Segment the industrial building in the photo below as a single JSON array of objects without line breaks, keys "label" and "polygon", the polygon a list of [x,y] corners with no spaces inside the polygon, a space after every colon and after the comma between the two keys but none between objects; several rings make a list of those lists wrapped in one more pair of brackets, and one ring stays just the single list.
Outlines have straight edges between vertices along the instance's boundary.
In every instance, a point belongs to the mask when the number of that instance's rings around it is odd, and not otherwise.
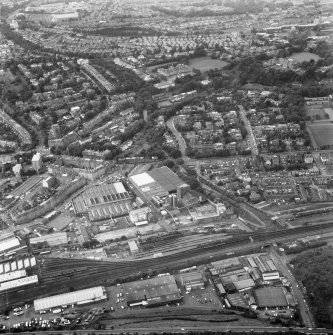
[{"label": "industrial building", "polygon": [[128,306],[137,306],[142,305],[148,307],[170,303],[180,301],[181,297],[180,291],[176,283],[174,276],[168,275],[169,276],[164,276],[123,284],[124,288],[125,296]]},{"label": "industrial building", "polygon": [[184,273],[180,275],[182,284],[185,288],[185,289],[189,291],[193,289],[200,288],[204,288],[205,286],[204,278],[203,277],[202,273],[195,271],[197,272],[194,272]]},{"label": "industrial building", "polygon": [[0,283],[8,282],[9,281],[18,279],[24,277],[26,277],[26,272],[23,268],[23,270],[21,270],[10,272],[5,273],[0,275]]},{"label": "industrial building", "polygon": [[49,310],[50,309],[63,306],[78,305],[82,305],[96,302],[105,301],[107,300],[107,296],[106,292],[105,287],[101,286],[91,288],[57,295],[39,299],[34,300],[34,308],[36,312],[39,311]]},{"label": "industrial building", "polygon": [[220,214],[216,210],[216,206],[209,202],[206,202],[206,203],[189,208],[189,212],[193,220],[197,221],[199,223],[208,223],[221,222],[221,218]]},{"label": "industrial building", "polygon": [[163,167],[154,169],[150,171],[145,172],[129,177],[129,179],[136,188],[146,199],[150,200],[154,197],[164,197],[172,193],[176,193],[178,187],[184,185],[184,182],[172,171],[168,167],[164,166]]},{"label": "industrial building", "polygon": [[219,295],[223,297],[226,295],[226,292],[222,284],[223,283],[217,283],[216,287],[217,287]]},{"label": "industrial building", "polygon": [[78,196],[73,199],[73,204],[74,210],[77,215],[88,214],[91,221],[95,221],[119,217],[126,215],[132,210],[132,203],[133,197],[125,188],[121,181],[113,184],[109,184],[97,185],[90,187]]},{"label": "industrial building", "polygon": [[128,238],[134,238],[136,237],[138,232],[142,235],[153,232],[160,231],[160,226],[157,224],[144,224],[146,225],[141,225],[133,227],[126,228],[109,231],[101,233],[95,235],[95,239],[102,243],[109,240],[113,239],[122,238],[120,237],[125,236]]},{"label": "industrial building", "polygon": [[241,293],[234,293],[232,294],[228,294],[227,297],[227,305],[229,308],[228,304],[232,307],[236,309],[243,310],[245,310],[249,308],[249,304]]},{"label": "industrial building", "polygon": [[46,235],[38,236],[39,237],[30,238],[30,244],[46,243],[50,246],[55,246],[64,244],[68,244],[67,232],[55,232],[54,233]]},{"label": "industrial building", "polygon": [[269,281],[276,280],[280,279],[280,275],[278,271],[268,271],[270,272],[266,272],[262,274],[262,277],[264,281]]},{"label": "industrial building", "polygon": [[284,289],[281,287],[265,287],[257,289],[254,292],[255,299],[257,306],[258,309],[266,309],[287,308],[289,304],[288,303]]},{"label": "industrial building", "polygon": [[20,244],[19,240],[15,237],[12,237],[5,240],[1,240],[0,247],[0,253],[6,252],[14,249],[19,247],[20,245]]},{"label": "industrial building", "polygon": [[234,281],[233,282],[234,285],[237,290],[237,291],[242,292],[240,291],[248,290],[255,286],[255,282],[254,281],[252,278],[247,278],[245,279]]},{"label": "industrial building", "polygon": [[136,209],[129,212],[129,218],[132,223],[142,222],[143,221],[147,221],[148,217],[148,213],[152,212],[150,211],[152,210],[148,207],[144,207],[142,208]]},{"label": "industrial building", "polygon": [[138,253],[139,251],[139,249],[136,242],[134,241],[128,241],[128,243],[130,250],[131,254],[134,255]]},{"label": "industrial building", "polygon": [[21,288],[25,286],[36,284],[38,283],[38,276],[36,275],[32,275],[34,276],[25,277],[5,282],[0,284],[0,292],[7,291],[13,289]]}]

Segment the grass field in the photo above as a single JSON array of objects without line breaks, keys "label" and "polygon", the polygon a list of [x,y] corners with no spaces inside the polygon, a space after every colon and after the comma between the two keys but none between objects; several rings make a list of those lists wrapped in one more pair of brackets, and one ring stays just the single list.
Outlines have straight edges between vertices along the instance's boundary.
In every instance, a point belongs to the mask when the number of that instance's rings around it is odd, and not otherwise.
[{"label": "grass field", "polygon": [[292,60],[300,62],[304,61],[308,61],[307,62],[311,60],[312,59],[316,61],[320,58],[318,55],[312,53],[306,52],[299,52],[301,53],[296,53],[292,54],[289,58],[294,59]]},{"label": "grass field", "polygon": [[321,120],[326,118],[326,114],[323,108],[321,107],[313,107],[311,106],[306,108],[306,116],[312,117],[310,118],[312,119],[316,119],[317,115]]},{"label": "grass field", "polygon": [[221,69],[227,65],[228,64],[227,62],[216,59],[211,59],[211,58],[207,56],[205,57],[199,57],[191,59],[190,58],[189,65],[190,67],[198,69],[202,72],[205,72],[215,68],[220,69]]},{"label": "grass field", "polygon": [[308,129],[311,131],[313,138],[316,143],[317,146],[319,147],[327,145],[333,145],[333,123],[320,123],[316,124],[312,124],[308,125]]}]

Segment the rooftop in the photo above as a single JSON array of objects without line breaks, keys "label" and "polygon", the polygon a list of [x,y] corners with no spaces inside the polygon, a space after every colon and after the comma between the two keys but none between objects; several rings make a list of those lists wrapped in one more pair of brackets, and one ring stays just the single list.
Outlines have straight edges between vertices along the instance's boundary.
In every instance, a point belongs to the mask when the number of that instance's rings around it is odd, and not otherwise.
[{"label": "rooftop", "polygon": [[176,297],[180,298],[179,289],[173,276],[166,276],[162,277],[158,277],[145,280],[128,283],[124,284],[124,289],[126,298],[129,303],[133,302],[137,302],[147,300],[156,300],[163,297],[165,301],[171,300],[175,300]]},{"label": "rooftop", "polygon": [[105,297],[106,298],[105,292],[105,288],[101,286],[91,288],[58,295],[48,297],[34,300],[34,307],[35,311],[46,310],[55,307],[73,304],[90,300],[98,300]]},{"label": "rooftop", "polygon": [[258,307],[284,307],[288,306],[288,304],[283,288],[279,287],[266,287],[255,290],[255,297]]}]

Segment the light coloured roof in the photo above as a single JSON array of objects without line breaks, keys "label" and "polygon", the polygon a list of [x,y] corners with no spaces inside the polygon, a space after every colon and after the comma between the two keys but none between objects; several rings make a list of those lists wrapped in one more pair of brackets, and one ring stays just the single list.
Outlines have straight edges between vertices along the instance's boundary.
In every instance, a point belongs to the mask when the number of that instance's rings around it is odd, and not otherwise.
[{"label": "light coloured roof", "polygon": [[35,311],[44,310],[59,306],[75,304],[80,302],[93,300],[97,300],[105,296],[105,288],[101,286],[86,289],[57,295],[39,299],[34,300],[34,307]]},{"label": "light coloured roof", "polygon": [[113,184],[114,187],[117,193],[125,193],[126,191],[126,190],[123,184],[121,183],[123,182],[117,182]]},{"label": "light coloured roof", "polygon": [[49,245],[53,245],[66,244],[68,243],[67,237],[67,233],[65,232],[54,232],[54,233],[37,237],[31,238],[30,241],[31,244],[35,244],[43,242],[47,242]]},{"label": "light coloured roof", "polygon": [[3,291],[31,284],[35,284],[38,283],[38,276],[36,275],[32,275],[34,276],[20,278],[15,280],[10,281],[3,283],[0,284],[0,291]]},{"label": "light coloured roof", "polygon": [[131,180],[139,187],[141,186],[150,184],[155,182],[155,181],[148,173],[144,172],[144,173],[139,174],[131,177]]},{"label": "light coloured roof", "polygon": [[38,151],[32,158],[32,161],[39,161],[41,159],[41,155]]},{"label": "light coloured roof", "polygon": [[6,251],[13,248],[21,246],[20,245],[19,240],[17,238],[13,238],[8,240],[0,242],[0,252]]},{"label": "light coloured roof", "polygon": [[10,272],[3,274],[0,275],[0,283],[9,281],[23,277],[27,276],[26,275],[26,271],[24,269],[22,270],[21,270]]}]

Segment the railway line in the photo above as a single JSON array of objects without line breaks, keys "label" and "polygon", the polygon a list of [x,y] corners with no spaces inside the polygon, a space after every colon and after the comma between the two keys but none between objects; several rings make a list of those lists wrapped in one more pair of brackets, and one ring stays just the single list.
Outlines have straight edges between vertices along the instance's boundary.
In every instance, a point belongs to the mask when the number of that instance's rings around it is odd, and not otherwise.
[{"label": "railway line", "polygon": [[[233,239],[213,241],[193,246],[193,248],[157,258],[127,260],[114,262],[106,261],[97,261],[85,259],[70,259],[39,257],[38,262],[40,283],[34,287],[29,287],[19,292],[15,291],[8,291],[4,294],[0,295],[0,308],[31,301],[39,297],[68,292],[69,290],[90,287],[93,285],[111,285],[118,281],[127,281],[132,279],[139,278],[144,274],[153,274],[154,271],[159,272],[168,272],[186,267],[190,265],[207,263],[213,259],[227,257],[231,250],[238,252],[246,252],[248,249],[255,248],[259,249],[261,245],[275,242],[281,240],[288,240],[306,236],[312,233],[321,233],[333,228],[333,223],[325,223],[325,224],[307,227],[303,227],[272,232],[246,233],[235,236]],[[251,236],[253,242],[248,238]]]},{"label": "railway line", "polygon": [[199,174],[198,180],[205,185],[216,192],[219,193],[223,201],[224,202],[232,206],[238,210],[240,216],[249,218],[249,220],[255,224],[264,228],[270,221],[271,219],[269,215],[263,211],[257,208],[255,208],[249,204],[238,200],[231,194],[229,194],[218,186],[213,183],[205,178]]}]

